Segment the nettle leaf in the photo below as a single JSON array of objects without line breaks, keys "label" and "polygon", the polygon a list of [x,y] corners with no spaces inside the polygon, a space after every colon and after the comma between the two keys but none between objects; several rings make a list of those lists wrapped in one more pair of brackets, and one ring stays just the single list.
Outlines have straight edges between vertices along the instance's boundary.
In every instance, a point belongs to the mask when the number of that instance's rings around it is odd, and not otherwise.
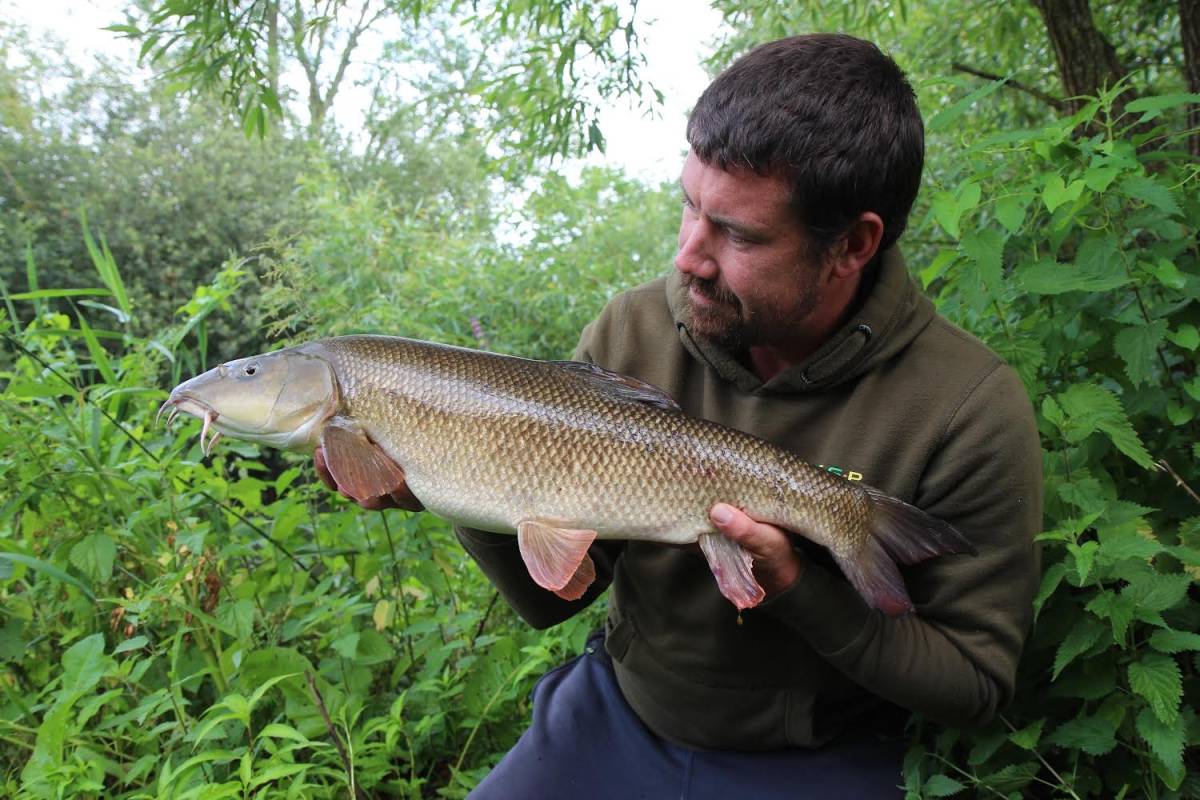
[{"label": "nettle leaf", "polygon": [[1172,656],[1156,653],[1145,653],[1139,660],[1131,663],[1128,668],[1128,675],[1130,687],[1134,692],[1147,700],[1154,713],[1163,723],[1170,724],[1175,722],[1179,716],[1179,707],[1183,694],[1182,680],[1178,664]]},{"label": "nettle leaf", "polygon": [[1071,665],[1050,689],[1050,696],[1077,698],[1090,701],[1103,699],[1117,690],[1117,670],[1115,664],[1111,658],[1094,657],[1083,661],[1078,661]]},{"label": "nettle leaf", "polygon": [[1083,176],[1083,180],[1088,188],[1098,193],[1105,191],[1120,172],[1118,167],[1097,164],[1089,167]]},{"label": "nettle leaf", "polygon": [[1184,573],[1165,574],[1155,572],[1132,580],[1122,593],[1129,595],[1135,606],[1140,611],[1161,612],[1173,607],[1181,602],[1186,598],[1192,577]]},{"label": "nettle leaf", "polygon": [[1102,511],[1098,510],[1079,518],[1064,519],[1059,521],[1059,526],[1051,530],[1043,532],[1035,537],[1035,541],[1058,541],[1074,543],[1082,533],[1092,526],[1095,521],[1101,516]]},{"label": "nettle leaf", "polygon": [[1081,544],[1071,543],[1067,544],[1067,550],[1073,555],[1080,585],[1085,583],[1095,562],[1097,552],[1099,548],[1099,543],[1095,541],[1088,541]]},{"label": "nettle leaf", "polygon": [[1161,652],[1171,654],[1186,651],[1200,651],[1200,634],[1172,629],[1156,630],[1149,639],[1150,646]]},{"label": "nettle leaf", "polygon": [[1052,680],[1057,679],[1062,670],[1076,658],[1088,650],[1097,643],[1106,629],[1105,625],[1095,617],[1090,615],[1080,616],[1060,645],[1056,653],[1052,674]]},{"label": "nettle leaf", "polygon": [[1193,419],[1195,415],[1195,409],[1191,406],[1184,406],[1170,399],[1167,406],[1167,419],[1175,426],[1181,426],[1185,425]]},{"label": "nettle leaf", "polygon": [[1039,742],[1046,719],[1042,718],[1024,728],[1011,734],[1009,738],[1012,742],[1023,749],[1034,750]]},{"label": "nettle leaf", "polygon": [[1148,744],[1151,750],[1174,773],[1182,768],[1182,758],[1185,741],[1185,719],[1179,714],[1171,722],[1165,722],[1150,708],[1144,708],[1136,719],[1135,726],[1139,736]]},{"label": "nettle leaf", "polygon": [[1035,621],[1045,602],[1059,586],[1068,569],[1066,564],[1060,561],[1052,565],[1044,571],[1039,589],[1033,603]]},{"label": "nettle leaf", "polygon": [[1074,262],[1062,263],[1051,257],[1047,257],[1019,266],[1013,276],[1025,291],[1041,295],[1055,295],[1074,291],[1097,292],[1107,291],[1128,284],[1132,280],[1120,259],[1117,240],[1110,235],[1089,237],[1077,252]]},{"label": "nettle leaf", "polygon": [[116,553],[116,544],[104,533],[94,533],[89,535],[72,547],[69,556],[72,564],[89,576],[102,581],[108,580],[111,576]]},{"label": "nettle leaf", "polygon": [[1200,331],[1193,325],[1188,322],[1179,326],[1177,330],[1167,333],[1167,339],[1177,346],[1190,351],[1197,349],[1200,344]]},{"label": "nettle leaf", "polygon": [[1019,792],[1036,777],[1041,768],[1036,761],[1017,764],[1010,764],[979,779],[980,784],[998,792],[1013,792],[1008,795],[1009,800],[1015,795],[1020,798]]},{"label": "nettle leaf", "polygon": [[949,797],[963,791],[966,787],[958,781],[943,774],[938,774],[930,777],[926,782],[923,788],[924,795],[928,797]]},{"label": "nettle leaf", "polygon": [[964,213],[978,206],[983,191],[977,182],[968,181],[960,185],[954,193],[946,191],[940,192],[934,196],[931,205],[934,217],[947,233],[954,238],[960,238],[960,220]]},{"label": "nettle leaf", "polygon": [[1114,337],[1114,350],[1125,363],[1125,372],[1134,386],[1150,382],[1153,377],[1153,370],[1156,364],[1157,349],[1164,339],[1167,329],[1166,320],[1158,320],[1148,324],[1124,328]]},{"label": "nettle leaf", "polygon": [[1139,532],[1137,522],[1126,522],[1114,527],[1106,527],[1098,532],[1101,547],[1099,559],[1102,564],[1111,565],[1126,559],[1145,561],[1163,551],[1164,546],[1151,536],[1143,535]]},{"label": "nettle leaf", "polygon": [[1105,498],[1103,489],[1098,479],[1091,475],[1083,474],[1083,475],[1060,485],[1057,490],[1059,497],[1068,503],[1082,510],[1089,511],[1105,504]]},{"label": "nettle leaf", "polygon": [[1134,616],[1134,607],[1132,599],[1125,595],[1109,591],[1104,591],[1087,604],[1086,610],[1103,619],[1108,619],[1112,625],[1113,637],[1119,644],[1124,642],[1126,632]]},{"label": "nettle leaf", "polygon": [[1007,235],[991,228],[977,231],[969,231],[962,237],[962,248],[977,267],[977,275],[986,286],[994,290],[1000,286],[1002,279],[1002,255]]},{"label": "nettle leaf", "polygon": [[1038,372],[1046,359],[1046,350],[1042,343],[1032,337],[1017,335],[997,337],[989,342],[993,350],[1015,369],[1027,389],[1032,389],[1037,385]]},{"label": "nettle leaf", "polygon": [[997,750],[1004,744],[1007,739],[1006,731],[998,726],[992,728],[976,734],[977,738],[966,759],[969,765],[978,766],[990,760]]},{"label": "nettle leaf", "polygon": [[1007,196],[995,201],[995,213],[998,220],[1012,235],[1019,232],[1025,220],[1028,204],[1032,198],[1025,196]]},{"label": "nettle leaf", "polygon": [[1142,264],[1143,268],[1165,287],[1174,290],[1184,289],[1187,283],[1187,278],[1176,266],[1172,261],[1166,258],[1160,258],[1155,262],[1148,264]]},{"label": "nettle leaf", "polygon": [[1117,747],[1115,735],[1118,726],[1112,720],[1100,715],[1095,716],[1080,716],[1059,726],[1047,739],[1050,744],[1069,749],[1078,749],[1094,756],[1102,756]]},{"label": "nettle leaf", "polygon": [[944,230],[953,238],[958,239],[960,234],[959,219],[961,215],[956,196],[948,191],[942,191],[935,194],[931,202],[931,207],[934,217]]},{"label": "nettle leaf", "polygon": [[919,276],[922,282],[922,287],[927,289],[933,281],[940,277],[960,256],[957,249],[942,248],[928,266],[919,271]]},{"label": "nettle leaf", "polygon": [[1057,396],[1057,401],[1066,416],[1065,425],[1060,426],[1068,442],[1074,444],[1081,442],[1094,432],[1104,432],[1121,452],[1144,468],[1151,468],[1153,461],[1129,422],[1117,396],[1109,390],[1094,384],[1075,384]]},{"label": "nettle leaf", "polygon": [[[1130,522],[1140,521],[1147,515],[1159,509],[1124,500],[1112,500],[1107,503],[1101,518],[1102,525],[1104,529],[1116,528]],[[1105,541],[1102,534],[1101,539]]]},{"label": "nettle leaf", "polygon": [[1045,177],[1042,198],[1047,208],[1051,213],[1064,203],[1077,200],[1082,194],[1085,184],[1083,180],[1074,180],[1067,186],[1062,176],[1055,174],[1050,174]]},{"label": "nettle leaf", "polygon": [[1181,215],[1182,211],[1171,190],[1153,177],[1141,175],[1127,177],[1118,184],[1119,188],[1126,196],[1143,202],[1173,216]]}]

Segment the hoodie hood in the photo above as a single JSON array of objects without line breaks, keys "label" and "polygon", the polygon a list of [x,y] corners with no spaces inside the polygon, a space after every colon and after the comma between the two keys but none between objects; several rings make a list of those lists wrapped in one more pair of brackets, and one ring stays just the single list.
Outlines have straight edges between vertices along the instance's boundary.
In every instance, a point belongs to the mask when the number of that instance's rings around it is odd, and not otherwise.
[{"label": "hoodie hood", "polygon": [[824,390],[855,378],[883,363],[904,349],[934,319],[934,305],[918,290],[897,247],[893,247],[882,254],[874,280],[844,324],[824,343],[805,359],[763,382],[731,353],[691,333],[691,307],[677,271],[671,273],[666,282],[667,301],[678,333],[685,348],[722,378],[733,383],[743,392],[759,394],[795,394]]}]

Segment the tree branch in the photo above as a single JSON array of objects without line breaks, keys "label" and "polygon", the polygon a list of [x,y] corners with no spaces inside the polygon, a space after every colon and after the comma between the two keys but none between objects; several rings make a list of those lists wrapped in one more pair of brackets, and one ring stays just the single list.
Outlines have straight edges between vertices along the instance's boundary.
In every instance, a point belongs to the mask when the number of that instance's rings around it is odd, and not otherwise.
[{"label": "tree branch", "polygon": [[[1029,94],[1059,111],[1064,111],[1067,107],[1066,102],[1060,98],[1055,97],[1035,88],[1012,79],[1007,79],[1006,86]],[[953,70],[966,73],[971,75],[989,80],[1006,80],[1003,76],[981,70],[956,62],[951,65]]]}]

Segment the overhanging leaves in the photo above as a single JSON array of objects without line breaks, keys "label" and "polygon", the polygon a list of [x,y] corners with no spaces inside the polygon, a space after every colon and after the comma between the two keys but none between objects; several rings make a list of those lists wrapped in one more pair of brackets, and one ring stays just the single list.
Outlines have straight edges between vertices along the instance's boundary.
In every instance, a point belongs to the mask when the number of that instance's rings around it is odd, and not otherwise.
[{"label": "overhanging leaves", "polygon": [[1150,708],[1145,708],[1139,713],[1135,724],[1138,733],[1156,755],[1174,772],[1182,768],[1182,757],[1185,741],[1184,718],[1180,715],[1176,715],[1168,722],[1164,722],[1159,715]]},{"label": "overhanging leaves", "polygon": [[1136,386],[1151,382],[1157,362],[1157,348],[1162,342],[1167,331],[1167,323],[1163,320],[1157,320],[1151,323],[1124,328],[1114,337],[1114,351],[1124,360],[1126,373],[1132,385]]},{"label": "overhanging leaves", "polygon": [[1146,653],[1137,661],[1129,664],[1128,675],[1131,690],[1147,700],[1156,717],[1165,724],[1174,724],[1179,716],[1179,707],[1183,693],[1182,680],[1178,665],[1172,656],[1156,653]]},{"label": "overhanging leaves", "polygon": [[1094,384],[1073,384],[1069,389],[1057,396],[1057,401],[1066,416],[1065,424],[1061,426],[1065,437],[1069,442],[1079,443],[1094,432],[1103,432],[1122,453],[1144,468],[1151,468],[1153,461],[1126,416],[1119,399],[1109,390]]},{"label": "overhanging leaves", "polygon": [[1091,292],[1103,292],[1126,285],[1131,280],[1116,255],[1117,242],[1107,237],[1088,240],[1097,244],[1082,247],[1073,262],[1060,262],[1052,258],[1046,257],[1020,265],[1014,273],[1024,291],[1040,295],[1056,295],[1074,291]]},{"label": "overhanging leaves", "polygon": [[1078,749],[1095,756],[1101,756],[1113,750],[1116,746],[1116,733],[1117,725],[1111,720],[1099,715],[1094,716],[1080,716],[1061,725],[1047,738],[1048,742],[1056,746]]}]

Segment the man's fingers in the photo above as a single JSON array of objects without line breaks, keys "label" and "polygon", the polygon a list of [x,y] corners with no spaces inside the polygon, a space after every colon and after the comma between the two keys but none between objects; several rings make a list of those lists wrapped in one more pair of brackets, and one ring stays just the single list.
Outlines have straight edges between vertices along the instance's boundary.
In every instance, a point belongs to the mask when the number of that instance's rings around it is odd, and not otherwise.
[{"label": "man's fingers", "polygon": [[721,533],[738,544],[752,555],[755,575],[768,597],[792,585],[803,571],[804,565],[792,546],[789,533],[773,525],[757,522],[738,508],[719,502],[710,509],[710,519]]},{"label": "man's fingers", "polygon": [[781,544],[789,548],[786,535],[778,528],[755,521],[738,508],[719,502],[710,511],[710,518],[724,535],[740,544],[755,555],[764,555]]}]

